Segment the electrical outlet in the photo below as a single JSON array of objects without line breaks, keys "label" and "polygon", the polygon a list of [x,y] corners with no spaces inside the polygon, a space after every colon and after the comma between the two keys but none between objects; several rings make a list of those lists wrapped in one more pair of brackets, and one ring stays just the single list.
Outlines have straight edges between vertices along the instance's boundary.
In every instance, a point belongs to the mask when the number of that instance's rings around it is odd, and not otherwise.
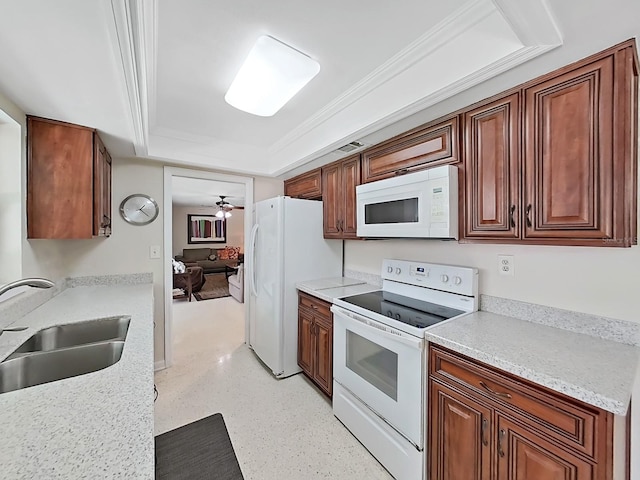
[{"label": "electrical outlet", "polygon": [[498,255],[498,270],[501,275],[508,276],[515,276],[514,267],[514,259],[513,255]]},{"label": "electrical outlet", "polygon": [[152,259],[159,259],[160,257],[160,246],[159,246],[154,245],[149,247],[149,258]]}]

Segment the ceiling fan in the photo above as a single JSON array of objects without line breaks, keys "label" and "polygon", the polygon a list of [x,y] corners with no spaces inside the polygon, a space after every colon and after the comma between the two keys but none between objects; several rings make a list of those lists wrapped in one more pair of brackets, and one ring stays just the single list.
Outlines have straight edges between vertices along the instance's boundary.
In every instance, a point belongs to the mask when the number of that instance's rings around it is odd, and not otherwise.
[{"label": "ceiling fan", "polygon": [[228,218],[232,216],[231,211],[234,207],[232,204],[225,200],[226,196],[220,196],[220,201],[216,202],[217,207],[218,205],[218,210],[215,215],[216,217],[221,218]]}]

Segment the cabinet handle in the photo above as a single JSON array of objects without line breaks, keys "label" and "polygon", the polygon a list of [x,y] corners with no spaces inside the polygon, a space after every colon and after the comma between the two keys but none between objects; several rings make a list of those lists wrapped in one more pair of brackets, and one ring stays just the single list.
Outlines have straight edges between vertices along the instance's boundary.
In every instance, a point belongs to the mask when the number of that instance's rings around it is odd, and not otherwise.
[{"label": "cabinet handle", "polygon": [[318,308],[318,306],[312,304],[311,307],[312,309],[317,310]]},{"label": "cabinet handle", "polygon": [[111,220],[109,216],[103,215],[103,221],[101,227],[109,227],[111,223]]},{"label": "cabinet handle", "polygon": [[339,220],[339,228],[340,232],[343,232],[343,220]]},{"label": "cabinet handle", "polygon": [[491,389],[485,382],[481,381],[479,383],[485,390],[494,395],[497,396],[509,399],[513,398],[512,397],[509,393],[498,392]]},{"label": "cabinet handle", "polygon": [[482,419],[481,439],[482,443],[484,446],[488,446],[488,440],[486,436],[486,432],[488,427],[488,420],[485,418]]},{"label": "cabinet handle", "polygon": [[510,210],[510,225],[513,229],[516,225],[514,217],[514,213],[516,208],[516,205],[511,205]]},{"label": "cabinet handle", "polygon": [[532,227],[532,223],[530,218],[530,214],[532,206],[533,205],[529,204],[526,209],[526,219],[527,225],[528,227]]},{"label": "cabinet handle", "polygon": [[500,457],[504,457],[505,454],[502,443],[506,435],[506,431],[504,429],[500,429],[498,439],[498,452]]},{"label": "cabinet handle", "polygon": [[408,168],[401,168],[403,169],[396,170],[395,175],[403,175],[407,173],[408,173]]}]

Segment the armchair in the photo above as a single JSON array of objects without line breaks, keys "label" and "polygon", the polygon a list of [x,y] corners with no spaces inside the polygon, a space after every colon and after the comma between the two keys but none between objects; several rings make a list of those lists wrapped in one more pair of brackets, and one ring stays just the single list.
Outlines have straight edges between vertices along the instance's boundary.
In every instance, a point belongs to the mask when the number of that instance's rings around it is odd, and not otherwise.
[{"label": "armchair", "polygon": [[228,277],[229,292],[231,296],[239,302],[243,304],[244,296],[244,265],[240,264],[237,269],[236,273]]}]

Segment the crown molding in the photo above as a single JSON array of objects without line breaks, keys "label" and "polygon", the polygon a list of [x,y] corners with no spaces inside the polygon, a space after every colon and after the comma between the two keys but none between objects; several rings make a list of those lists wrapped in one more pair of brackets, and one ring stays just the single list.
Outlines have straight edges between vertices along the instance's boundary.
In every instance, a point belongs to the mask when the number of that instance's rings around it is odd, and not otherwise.
[{"label": "crown molding", "polygon": [[155,0],[111,0],[110,4],[120,62],[124,75],[127,93],[127,98],[134,132],[134,149],[137,156],[146,156],[148,152],[148,132],[149,120],[147,108],[149,104],[147,86],[149,67],[147,60],[147,48],[149,44],[148,38],[155,36],[156,4]]},{"label": "crown molding", "polygon": [[269,150],[273,156],[301,137],[307,134],[357,101],[385,83],[402,73],[421,60],[446,45],[467,29],[471,28],[496,10],[491,0],[472,0],[437,24],[424,34],[352,87],[336,98],[315,114],[272,145]]}]

